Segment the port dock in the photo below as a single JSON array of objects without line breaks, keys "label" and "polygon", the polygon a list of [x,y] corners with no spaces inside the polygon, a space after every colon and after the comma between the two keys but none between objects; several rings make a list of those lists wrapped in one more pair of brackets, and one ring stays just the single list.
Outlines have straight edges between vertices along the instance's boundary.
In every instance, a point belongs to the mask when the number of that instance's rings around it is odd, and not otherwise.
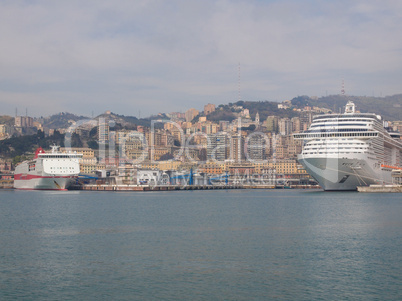
[{"label": "port dock", "polygon": [[175,185],[162,185],[158,186],[142,185],[83,185],[79,187],[77,186],[73,187],[73,190],[98,191],[166,191],[189,190],[206,190],[227,189],[244,189],[243,185],[181,185],[183,186]]},{"label": "port dock", "polygon": [[402,185],[371,185],[369,186],[361,186],[357,187],[358,192],[371,193],[402,193]]},{"label": "port dock", "polygon": [[156,186],[148,185],[127,185],[105,184],[86,184],[84,185],[77,185],[70,188],[70,190],[98,191],[137,191],[141,192],[150,191],[172,191],[195,190],[212,190],[239,189],[285,189],[289,188],[294,189],[320,189],[321,187],[317,185],[293,185],[289,186],[277,185],[244,185],[240,184],[218,185],[154,185]]}]

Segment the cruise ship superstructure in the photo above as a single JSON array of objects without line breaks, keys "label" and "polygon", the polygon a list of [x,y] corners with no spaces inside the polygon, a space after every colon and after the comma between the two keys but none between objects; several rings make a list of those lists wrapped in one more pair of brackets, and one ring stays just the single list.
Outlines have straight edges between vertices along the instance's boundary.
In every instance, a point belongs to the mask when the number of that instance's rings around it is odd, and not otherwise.
[{"label": "cruise ship superstructure", "polygon": [[399,133],[388,132],[383,123],[381,116],[370,113],[360,113],[356,111],[355,103],[349,101],[346,106],[344,114],[328,114],[314,116],[313,121],[308,130],[302,133],[294,134],[294,138],[304,141],[302,153],[298,156],[298,160],[306,170],[320,185],[325,190],[356,190],[358,186],[367,186],[373,184],[392,184],[391,172],[402,167],[402,143]]},{"label": "cruise ship superstructure", "polygon": [[17,166],[16,166],[14,174],[14,188],[21,189],[27,189],[34,190],[38,189],[49,190],[66,190],[76,179],[80,171],[79,161],[83,155],[70,152],[70,153],[60,153],[57,146],[53,146],[51,153],[45,153],[41,147],[37,149],[33,160],[23,162]]}]

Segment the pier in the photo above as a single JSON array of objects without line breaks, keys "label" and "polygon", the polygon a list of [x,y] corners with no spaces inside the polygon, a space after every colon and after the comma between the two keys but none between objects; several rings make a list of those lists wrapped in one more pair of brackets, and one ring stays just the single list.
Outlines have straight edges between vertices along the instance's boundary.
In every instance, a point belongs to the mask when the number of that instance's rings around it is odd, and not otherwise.
[{"label": "pier", "polygon": [[402,193],[402,185],[371,185],[369,186],[361,186],[357,187],[358,192],[371,193]]},{"label": "pier", "polygon": [[172,191],[195,190],[209,190],[242,189],[308,189],[321,189],[321,187],[317,185],[293,185],[284,187],[283,185],[244,185],[240,184],[218,185],[152,185],[128,185],[106,184],[85,184],[83,185],[75,185],[68,189],[73,190],[98,191],[137,191],[141,192],[150,191]]},{"label": "pier", "polygon": [[88,185],[76,186],[72,187],[72,190],[98,191],[166,191],[189,190],[200,190],[233,189],[244,189],[245,187],[241,185],[181,185],[183,186],[177,185],[162,185],[158,186],[140,185],[110,185],[104,184],[98,185]]}]

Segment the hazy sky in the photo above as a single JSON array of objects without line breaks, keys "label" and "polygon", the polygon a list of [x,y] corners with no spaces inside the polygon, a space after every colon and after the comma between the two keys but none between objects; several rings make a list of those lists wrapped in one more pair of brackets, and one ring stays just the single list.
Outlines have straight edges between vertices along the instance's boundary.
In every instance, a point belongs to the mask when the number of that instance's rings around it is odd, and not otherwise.
[{"label": "hazy sky", "polygon": [[16,106],[21,114],[28,108],[29,115],[37,116],[66,111],[88,116],[109,110],[121,114],[138,116],[140,109],[142,117],[160,112],[184,111],[192,107],[200,109],[208,102],[218,104],[238,101],[238,65],[241,64],[241,100],[285,100],[300,95],[314,95],[339,94],[343,77],[347,94],[385,96],[402,92],[402,1],[396,0],[329,1],[323,0],[299,1],[295,0],[275,1],[240,0],[232,1],[120,0],[108,1],[96,0],[36,1],[0,0],[0,114],[14,115]]}]

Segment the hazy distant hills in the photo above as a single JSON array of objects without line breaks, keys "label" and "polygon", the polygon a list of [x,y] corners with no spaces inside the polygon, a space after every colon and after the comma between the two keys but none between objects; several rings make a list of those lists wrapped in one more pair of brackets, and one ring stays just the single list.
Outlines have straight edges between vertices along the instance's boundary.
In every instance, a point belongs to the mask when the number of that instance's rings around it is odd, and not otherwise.
[{"label": "hazy distant hills", "polygon": [[299,115],[297,112],[290,109],[286,109],[286,110],[278,108],[278,102],[266,101],[238,101],[233,105],[243,107],[244,109],[248,109],[250,113],[251,118],[254,119],[257,112],[259,113],[260,119],[262,121],[266,120],[267,117],[272,115],[277,116],[281,118],[285,118],[286,117],[291,118]]},{"label": "hazy distant hills", "polygon": [[[393,96],[379,97],[355,96],[332,95],[318,98],[313,98],[306,96],[299,96],[292,99],[292,108],[290,109],[278,109],[278,102],[266,101],[241,101],[217,106],[216,111],[208,115],[208,120],[218,122],[221,120],[226,120],[231,121],[235,119],[239,109],[235,109],[241,107],[245,109],[249,109],[251,117],[254,119],[257,112],[259,113],[261,121],[265,120],[268,116],[273,115],[291,118],[300,114],[292,109],[297,107],[301,109],[307,106],[315,106],[329,109],[335,112],[343,112],[345,106],[348,100],[352,100],[357,105],[357,109],[364,113],[375,113],[380,115],[386,120],[402,120],[402,94],[398,94]],[[104,118],[107,120],[114,120],[115,123],[123,127],[135,129],[137,125],[150,127],[152,120],[165,119],[169,119],[166,115],[161,113],[155,116],[139,119],[133,116],[126,116],[108,112],[95,117],[95,119]],[[43,117],[36,119],[43,124],[45,128],[55,129],[62,128],[67,128],[78,121],[91,119],[89,117],[76,115],[71,113],[63,112],[49,117]],[[5,124],[14,125],[14,119],[12,116],[0,116],[0,124]]]},{"label": "hazy distant hills", "polygon": [[103,118],[103,119],[111,121],[112,120],[117,124],[118,124],[123,127],[128,128],[132,128],[138,126],[138,125],[147,127],[151,127],[151,121],[154,120],[160,120],[165,119],[163,120],[170,119],[164,114],[160,114],[156,116],[151,116],[146,118],[142,118],[138,119],[138,118],[134,116],[130,116],[120,115],[112,112],[108,112],[95,117],[95,119]]},{"label": "hazy distant hills", "polygon": [[289,109],[278,109],[278,102],[266,101],[239,101],[233,104],[218,106],[216,111],[208,115],[208,119],[213,121],[226,120],[230,121],[236,118],[234,107],[239,106],[249,110],[251,117],[254,119],[257,112],[259,113],[261,121],[265,120],[268,116],[273,115],[283,118],[284,117],[292,118],[300,114],[292,109],[293,108],[302,109],[307,106],[313,107],[313,106],[330,109],[333,113],[344,112],[344,108],[347,102],[351,99],[356,105],[358,110],[363,113],[374,113],[380,115],[386,120],[402,120],[402,94],[392,96],[380,97],[352,96],[333,95],[319,98],[311,98],[308,96],[299,96],[292,99],[292,108]]},{"label": "hazy distant hills", "polygon": [[393,120],[402,120],[402,94],[397,94],[397,95],[382,97],[353,96],[334,95],[323,97],[313,100],[315,99],[308,98],[307,101],[309,105],[327,108],[333,110],[333,112],[339,112],[340,108],[342,112],[345,105],[348,100],[353,101],[356,105],[358,110],[363,113],[375,113],[382,116],[386,120],[392,121]]},{"label": "hazy distant hills", "polygon": [[61,112],[63,113],[56,114],[49,117],[41,118],[40,117],[39,122],[41,122],[45,128],[55,129],[62,128],[67,128],[70,126],[75,122],[80,121],[78,120],[88,119],[88,117],[83,116],[79,116],[71,113],[65,112]]},{"label": "hazy distant hills", "polygon": [[[43,118],[39,120],[43,125],[44,127],[52,129],[63,128],[67,128],[71,126],[74,122],[87,120],[91,118],[84,116],[80,116],[70,113],[63,112],[63,113],[56,114],[49,117]],[[108,121],[112,121],[112,120],[116,123],[128,128],[132,128],[137,125],[150,126],[151,122],[151,117],[144,119],[139,119],[133,116],[127,116],[116,114],[111,112],[102,114],[94,118],[95,119],[103,118]]]}]

